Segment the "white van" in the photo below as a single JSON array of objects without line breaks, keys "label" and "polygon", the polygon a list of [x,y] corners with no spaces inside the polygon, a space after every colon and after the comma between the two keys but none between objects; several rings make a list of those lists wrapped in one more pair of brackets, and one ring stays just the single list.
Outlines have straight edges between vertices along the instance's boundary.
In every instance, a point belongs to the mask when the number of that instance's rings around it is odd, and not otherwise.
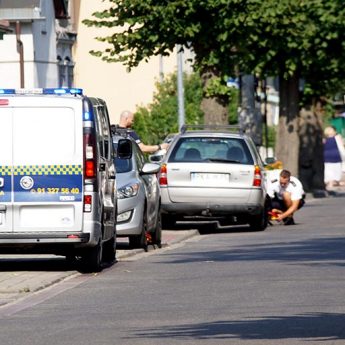
[{"label": "white van", "polygon": [[115,232],[116,205],[114,156],[108,115],[105,102],[100,99],[83,96],[81,89],[0,89],[0,253],[26,252],[33,253],[51,253],[72,258],[77,257],[87,271],[99,271],[102,266],[102,260],[115,261]]}]

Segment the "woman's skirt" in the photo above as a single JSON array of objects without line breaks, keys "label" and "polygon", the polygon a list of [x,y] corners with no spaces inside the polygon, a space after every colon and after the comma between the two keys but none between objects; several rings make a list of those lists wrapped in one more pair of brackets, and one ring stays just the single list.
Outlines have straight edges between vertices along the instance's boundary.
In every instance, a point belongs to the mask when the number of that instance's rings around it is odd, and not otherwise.
[{"label": "woman's skirt", "polygon": [[342,176],[342,163],[340,162],[338,163],[324,163],[324,182],[327,183],[332,181],[336,181],[338,182],[341,180]]}]

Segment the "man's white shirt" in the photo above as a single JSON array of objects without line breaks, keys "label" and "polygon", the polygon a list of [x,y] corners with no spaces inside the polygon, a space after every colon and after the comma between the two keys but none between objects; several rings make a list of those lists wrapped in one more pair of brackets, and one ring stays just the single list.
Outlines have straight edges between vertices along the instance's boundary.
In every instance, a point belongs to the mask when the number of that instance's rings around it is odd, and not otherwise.
[{"label": "man's white shirt", "polygon": [[292,176],[291,175],[290,180],[290,181],[286,187],[287,188],[283,188],[280,184],[279,178],[271,181],[268,185],[267,194],[273,199],[276,192],[278,198],[282,200],[283,198],[283,193],[288,191],[291,195],[291,200],[299,200],[303,198],[304,192],[302,184],[296,177]]}]

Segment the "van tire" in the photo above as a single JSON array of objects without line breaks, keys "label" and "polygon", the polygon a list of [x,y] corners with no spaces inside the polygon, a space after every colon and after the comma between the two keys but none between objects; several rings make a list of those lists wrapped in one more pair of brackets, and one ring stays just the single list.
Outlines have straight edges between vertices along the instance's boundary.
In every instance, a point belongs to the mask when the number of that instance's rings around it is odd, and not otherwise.
[{"label": "van tire", "polygon": [[85,249],[81,255],[81,259],[82,267],[85,272],[100,272],[102,269],[102,262],[103,250],[101,242],[101,240],[99,240],[96,246],[89,248]]},{"label": "van tire", "polygon": [[116,259],[116,244],[115,237],[112,238],[103,244],[103,261],[109,263],[114,263]]}]

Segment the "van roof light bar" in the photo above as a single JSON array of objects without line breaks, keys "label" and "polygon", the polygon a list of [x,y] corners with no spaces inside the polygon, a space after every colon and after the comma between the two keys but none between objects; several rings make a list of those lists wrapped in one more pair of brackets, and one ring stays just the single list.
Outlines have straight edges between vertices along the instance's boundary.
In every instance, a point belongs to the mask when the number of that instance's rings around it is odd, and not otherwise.
[{"label": "van roof light bar", "polygon": [[7,89],[3,88],[5,89],[0,89],[0,95],[13,95],[17,94],[24,95],[31,95],[36,94],[51,95],[55,94],[56,95],[64,95],[68,94],[73,95],[82,95],[84,91],[80,88],[43,88],[21,89]]},{"label": "van roof light bar", "polygon": [[182,134],[189,130],[202,130],[209,129],[219,131],[225,130],[231,132],[236,133],[243,134],[243,131],[239,125],[216,125],[208,124],[210,125],[204,124],[196,124],[188,125],[190,124],[186,124],[182,126],[180,131]]}]

